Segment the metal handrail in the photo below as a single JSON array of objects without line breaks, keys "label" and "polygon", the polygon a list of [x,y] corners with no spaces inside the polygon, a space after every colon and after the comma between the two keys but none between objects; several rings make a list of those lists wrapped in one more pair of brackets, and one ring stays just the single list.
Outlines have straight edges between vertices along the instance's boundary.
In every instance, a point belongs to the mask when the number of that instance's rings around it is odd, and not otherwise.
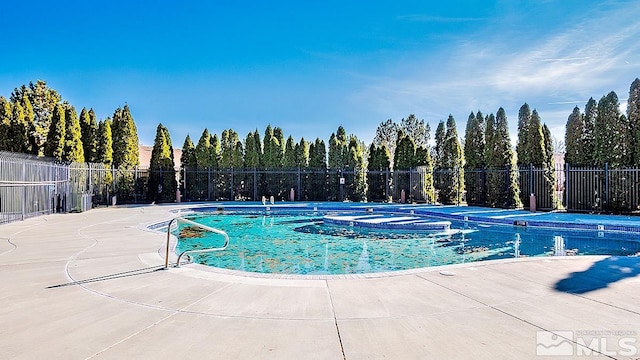
[{"label": "metal handrail", "polygon": [[225,250],[229,243],[229,237],[226,232],[218,229],[214,228],[180,217],[176,217],[170,221],[167,227],[167,239],[165,259],[165,269],[168,269],[169,265],[169,248],[171,227],[174,222],[180,221],[206,230],[224,236],[225,242],[222,247],[210,248],[194,250],[187,250],[181,253],[178,257],[175,267],[179,267],[182,256],[186,254],[200,253],[218,251]]}]

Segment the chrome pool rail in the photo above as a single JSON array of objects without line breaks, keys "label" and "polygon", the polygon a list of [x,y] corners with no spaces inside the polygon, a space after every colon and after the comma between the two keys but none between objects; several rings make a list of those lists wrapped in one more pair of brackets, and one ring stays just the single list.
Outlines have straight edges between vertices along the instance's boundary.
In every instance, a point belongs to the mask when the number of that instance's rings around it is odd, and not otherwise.
[{"label": "chrome pool rail", "polygon": [[226,232],[222,230],[210,227],[187,219],[180,217],[176,217],[171,220],[167,226],[167,237],[165,259],[165,269],[169,269],[169,258],[170,240],[171,230],[173,225],[177,225],[178,222],[183,222],[202,229],[224,236],[225,240],[223,247],[208,248],[195,250],[187,250],[179,254],[175,267],[179,267],[182,256],[186,254],[201,253],[218,251],[225,250],[229,243],[229,237]]}]

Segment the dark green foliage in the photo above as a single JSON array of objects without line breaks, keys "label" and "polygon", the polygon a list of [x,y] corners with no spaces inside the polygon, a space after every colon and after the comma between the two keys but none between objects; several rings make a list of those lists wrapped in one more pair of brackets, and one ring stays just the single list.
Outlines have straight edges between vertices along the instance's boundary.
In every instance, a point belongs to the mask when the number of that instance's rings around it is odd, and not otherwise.
[{"label": "dark green foliage", "polygon": [[596,147],[595,138],[595,130],[598,107],[597,102],[591,97],[585,106],[584,121],[584,126],[581,141],[582,152],[583,156],[582,163],[587,164],[591,166],[595,164],[595,145]]},{"label": "dark green foliage", "polygon": [[629,123],[629,165],[636,167],[640,167],[640,79],[636,78],[632,83],[630,87],[627,108],[627,119]]},{"label": "dark green foliage", "polygon": [[536,111],[532,114],[530,110],[529,105],[525,103],[520,109],[519,113],[518,130],[518,139],[516,147],[517,159],[518,166],[528,166],[531,164],[537,168],[542,168],[545,162],[546,157],[541,121]]},{"label": "dark green foliage", "polygon": [[225,169],[243,167],[244,159],[243,161],[244,153],[243,148],[238,135],[234,130],[230,129],[222,132],[220,147],[220,168]]},{"label": "dark green foliage", "polygon": [[583,162],[585,156],[583,153],[586,149],[582,149],[582,140],[584,125],[584,116],[580,111],[580,109],[576,106],[573,111],[569,116],[566,124],[565,139],[565,162],[570,165],[575,166],[587,166]]},{"label": "dark green foliage", "polygon": [[438,190],[438,199],[440,203],[447,204],[457,204],[461,203],[464,192],[464,160],[461,146],[458,138],[455,121],[452,115],[449,115],[446,125],[446,130],[442,148],[441,170],[447,174],[448,181],[443,181],[441,186]]},{"label": "dark green foliage", "polygon": [[[556,195],[555,188],[556,183],[556,179],[553,143],[551,133],[547,125],[545,123],[543,126],[543,132],[545,151],[546,157],[544,166],[545,172],[545,180],[547,185],[547,189],[550,196],[552,200],[552,208],[557,209],[561,205],[559,200]],[[535,117],[537,115],[534,110]]]},{"label": "dark green foliage", "polygon": [[279,135],[283,133],[280,129],[277,133],[269,124],[265,130],[264,138],[263,153],[263,164],[265,168],[270,169],[279,169],[282,167],[282,163],[284,150],[284,144],[280,144]]},{"label": "dark green foliage", "polygon": [[292,136],[288,136],[285,147],[283,163],[283,167],[286,169],[293,169],[297,167],[296,160],[295,142]]},{"label": "dark green foliage", "polygon": [[444,121],[440,121],[436,130],[435,137],[435,146],[433,150],[433,154],[432,158],[434,163],[434,169],[438,169],[442,168],[443,148],[446,132],[446,127]]},{"label": "dark green foliage", "polygon": [[81,111],[79,120],[82,137],[83,150],[85,159],[85,161],[90,162],[95,162],[96,160],[97,133],[98,127],[95,113],[92,109],[88,111],[84,107]]},{"label": "dark green foliage", "polygon": [[20,102],[15,102],[12,107],[12,114],[7,135],[8,145],[7,150],[10,151],[20,153],[24,153],[28,151],[28,127],[25,118],[24,110]]},{"label": "dark green foliage", "polygon": [[401,129],[397,136],[398,142],[395,148],[395,155],[394,153],[395,165],[394,170],[410,170],[414,166],[415,160],[415,156],[416,146],[414,140],[410,137],[405,134]]},{"label": "dark green foliage", "polygon": [[345,196],[348,201],[366,201],[366,186],[365,169],[364,148],[364,144],[360,142],[355,135],[350,135],[349,138],[348,148],[346,158],[346,167],[348,171],[345,176],[347,180],[345,187]]},{"label": "dark green foliage", "polygon": [[[485,166],[484,155],[485,142],[484,129],[484,119],[478,119],[474,113],[471,113],[468,119],[465,132],[465,144],[464,148],[465,168],[472,169],[480,169]],[[482,115],[480,112],[479,114],[480,118]]]},{"label": "dark green foliage", "polygon": [[[29,135],[33,154],[42,155],[44,150],[46,140],[49,133],[53,115],[56,105],[61,104],[61,97],[55,90],[48,88],[46,82],[38,79],[36,83],[30,82],[28,87],[24,85],[15,89],[11,96],[12,101],[15,102],[22,100],[25,95],[28,98],[33,110],[33,126],[30,126],[31,133]],[[52,145],[50,148],[56,147],[56,145]],[[23,108],[25,107],[23,100]]]},{"label": "dark green foliage", "polygon": [[619,102],[616,93],[612,91],[607,95],[602,97],[598,104],[594,130],[595,152],[595,165],[599,166],[603,166],[608,163],[611,168],[620,168],[627,164],[627,151],[628,125],[626,117],[622,119],[619,108]]},{"label": "dark green foliage", "polygon": [[197,165],[196,155],[194,143],[192,141],[189,135],[187,135],[183,144],[182,148],[182,152],[180,160],[182,168],[194,169]]},{"label": "dark green foliage", "polygon": [[204,130],[195,148],[195,154],[197,167],[201,169],[211,168],[215,166],[215,160],[212,156],[211,136],[208,129],[204,129]]},{"label": "dark green foliage", "polygon": [[[198,174],[193,170],[197,170],[197,163],[195,146],[189,135],[187,135],[182,146],[182,152],[180,160],[182,171],[182,175],[180,178],[180,187],[182,190],[182,196],[186,199],[190,199],[198,196]],[[187,178],[185,182],[185,177]]]},{"label": "dark green foliage", "polygon": [[410,114],[407,118],[403,118],[401,121],[400,127],[406,135],[413,139],[416,147],[427,147],[430,139],[430,128],[429,124],[425,124],[424,119],[418,119],[414,114]]},{"label": "dark green foliage", "polygon": [[108,118],[103,121],[100,121],[98,127],[97,137],[96,156],[95,161],[110,166],[113,161],[113,156],[111,123],[111,119]]},{"label": "dark green foliage", "polygon": [[168,129],[161,124],[158,124],[150,161],[150,173],[148,181],[148,199],[160,202],[172,201],[175,200],[177,185],[172,145]]},{"label": "dark green foliage", "polygon": [[465,134],[464,150],[465,164],[465,178],[466,200],[467,204],[472,205],[484,205],[484,191],[482,175],[482,171],[486,167],[485,160],[485,124],[482,112],[478,111],[477,115],[472,112],[469,116],[466,127]]},{"label": "dark green foliage", "polygon": [[117,168],[128,169],[132,169],[139,166],[139,145],[136,125],[131,115],[128,105],[125,105],[124,108],[118,108],[114,113],[112,126],[113,140],[113,165]]},{"label": "dark green foliage", "polygon": [[309,168],[310,148],[309,143],[303,138],[301,138],[300,142],[296,144],[295,149],[295,166],[299,168]]},{"label": "dark green foliage", "polygon": [[520,192],[517,180],[517,170],[509,136],[507,119],[503,108],[499,108],[496,117],[492,114],[487,118],[485,136],[486,141],[485,152],[485,159],[487,167],[487,171],[486,175],[487,181],[487,204],[492,207],[509,208],[518,208],[522,206],[520,199]]},{"label": "dark green foliage", "polygon": [[221,156],[221,142],[219,139],[217,134],[210,135],[210,137],[209,158],[211,162],[211,167],[215,168],[219,168],[220,164]]},{"label": "dark green foliage", "polygon": [[368,174],[367,173],[368,191],[368,199],[373,201],[388,200],[387,191],[389,184],[390,157],[387,148],[383,144],[380,148],[372,142],[369,148],[369,152],[367,164]]},{"label": "dark green foliage", "polygon": [[63,160],[71,162],[85,162],[82,140],[81,139],[81,129],[78,117],[75,109],[71,104],[64,102],[65,112],[65,126],[66,124]]},{"label": "dark green foliage", "polygon": [[11,124],[12,114],[11,103],[4,98],[0,96],[0,150],[9,150],[11,146],[11,140],[9,136],[9,131]]},{"label": "dark green foliage", "polygon": [[260,136],[258,131],[256,128],[255,132],[249,132],[245,139],[245,150],[244,163],[246,168],[253,169],[261,167],[262,150]]},{"label": "dark green foliage", "polygon": [[395,153],[395,147],[398,141],[397,137],[398,129],[398,125],[391,119],[389,119],[384,122],[380,123],[376,130],[376,134],[373,140],[373,144],[374,144],[379,148],[383,147],[387,148],[391,157],[390,160],[392,168],[394,161],[393,156]]},{"label": "dark green foliage", "polygon": [[65,143],[65,134],[66,130],[65,115],[65,110],[61,104],[57,104],[53,110],[53,114],[51,120],[51,124],[47,135],[44,152],[45,156],[61,160],[63,159]]},{"label": "dark green foliage", "polygon": [[309,170],[311,171],[308,175],[309,181],[305,183],[306,185],[305,193],[308,194],[309,200],[320,200],[324,201],[327,200],[327,183],[328,179],[327,168],[327,158],[326,146],[323,140],[316,138],[315,142],[310,144],[309,149]]}]

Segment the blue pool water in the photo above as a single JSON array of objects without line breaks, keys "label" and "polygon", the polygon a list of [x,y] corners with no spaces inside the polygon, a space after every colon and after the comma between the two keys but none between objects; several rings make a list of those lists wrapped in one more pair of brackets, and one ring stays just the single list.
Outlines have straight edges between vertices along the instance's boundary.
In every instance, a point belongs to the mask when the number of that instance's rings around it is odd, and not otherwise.
[{"label": "blue pool water", "polygon": [[[229,247],[224,251],[191,255],[192,261],[215,267],[259,273],[294,274],[350,274],[384,272],[495,259],[540,256],[601,255],[632,255],[640,253],[640,235],[580,230],[538,229],[505,225],[495,225],[451,220],[450,230],[425,231],[369,228],[323,224],[323,215],[363,215],[364,211],[344,210],[316,211],[301,209],[282,211],[247,210],[201,213],[190,218],[196,222],[226,231],[230,238]],[[180,237],[175,252],[219,246],[223,243],[222,236],[204,232],[193,237]],[[177,234],[188,225],[180,225]],[[442,219],[431,218],[436,222]]]}]

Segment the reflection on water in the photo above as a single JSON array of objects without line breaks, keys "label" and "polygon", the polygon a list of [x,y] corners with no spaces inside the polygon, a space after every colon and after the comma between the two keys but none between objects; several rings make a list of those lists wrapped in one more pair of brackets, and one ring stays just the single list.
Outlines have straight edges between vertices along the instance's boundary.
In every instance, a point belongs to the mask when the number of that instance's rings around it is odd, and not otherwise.
[{"label": "reflection on water", "polygon": [[[561,256],[603,254],[625,256],[640,253],[640,239],[639,235],[580,231],[540,230],[509,226],[489,226],[466,222],[452,223],[452,231],[442,232],[424,232],[392,231],[346,227],[326,226],[319,221],[318,213],[275,215],[218,214],[198,218],[198,222],[225,230],[230,238],[229,248],[221,252],[193,255],[193,261],[213,266],[255,272],[297,274],[342,274],[390,271],[484,260],[538,256]],[[220,246],[220,236],[209,236],[205,233],[202,237],[181,239],[177,248],[178,253],[187,249]]]}]

